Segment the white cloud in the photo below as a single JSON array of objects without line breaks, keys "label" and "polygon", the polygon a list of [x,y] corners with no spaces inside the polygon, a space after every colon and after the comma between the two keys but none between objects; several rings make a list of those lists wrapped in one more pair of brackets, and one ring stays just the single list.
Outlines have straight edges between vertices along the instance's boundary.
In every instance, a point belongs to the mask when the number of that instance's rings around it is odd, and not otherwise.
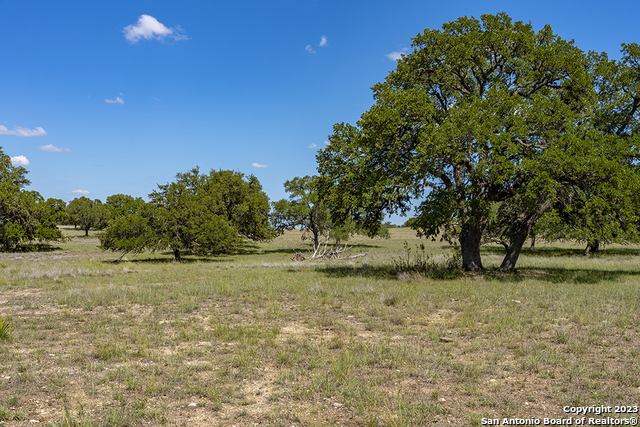
[{"label": "white cloud", "polygon": [[109,99],[105,99],[105,102],[112,104],[116,104],[114,103],[120,104],[124,104],[124,101],[118,96],[117,98],[113,100]]},{"label": "white cloud", "polygon": [[88,190],[84,190],[78,189],[79,190],[74,190],[70,192],[66,192],[68,193],[77,194],[87,195],[91,194]]},{"label": "white cloud", "polygon": [[38,147],[40,150],[48,152],[62,152],[63,150],[63,148],[59,147],[55,147],[54,145],[50,144],[47,145]]},{"label": "white cloud", "polygon": [[324,141],[324,144],[328,146],[330,144],[329,141]]},{"label": "white cloud", "polygon": [[29,166],[31,165],[27,158],[25,156],[21,155],[20,156],[16,156],[10,158],[12,165],[17,166]]},{"label": "white cloud", "polygon": [[256,163],[252,163],[251,165],[252,167],[261,168],[266,168],[267,166],[267,165]]},{"label": "white cloud", "polygon": [[[320,40],[319,45],[319,47],[323,47],[327,45],[328,41],[327,37],[323,35]],[[316,52],[311,45],[307,45],[305,48],[305,50],[309,53],[316,53]]]},{"label": "white cloud", "polygon": [[41,127],[36,127],[34,130],[18,126],[14,126],[14,130],[10,130],[5,126],[0,124],[0,135],[11,135],[27,137],[31,137],[46,136],[46,131]]},{"label": "white cloud", "polygon": [[65,148],[64,151],[67,152],[71,152],[71,149],[67,148]]},{"label": "white cloud", "polygon": [[389,58],[389,59],[397,61],[401,59],[406,53],[409,49],[405,47],[400,51],[395,51],[388,54],[385,55]]},{"label": "white cloud", "polygon": [[309,148],[315,148],[318,146],[314,143],[313,142],[310,146],[309,144]]},{"label": "white cloud", "polygon": [[188,39],[188,36],[179,33],[183,32],[182,28],[178,25],[172,28],[167,27],[152,16],[144,14],[140,16],[136,25],[130,25],[124,28],[125,38],[132,43],[136,43],[141,39],[154,39],[161,40],[165,37],[169,37],[175,40],[184,40]]}]

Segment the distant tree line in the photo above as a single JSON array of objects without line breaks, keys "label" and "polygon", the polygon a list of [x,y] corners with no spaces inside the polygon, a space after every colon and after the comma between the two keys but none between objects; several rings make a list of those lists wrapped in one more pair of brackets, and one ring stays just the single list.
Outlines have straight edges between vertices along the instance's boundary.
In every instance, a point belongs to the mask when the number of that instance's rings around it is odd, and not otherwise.
[{"label": "distant tree line", "polygon": [[147,251],[170,250],[176,261],[180,261],[183,255],[210,255],[234,253],[242,247],[244,240],[263,241],[269,240],[289,229],[300,228],[304,230],[303,239],[311,237],[314,248],[331,238],[338,244],[359,231],[353,222],[336,226],[331,222],[329,209],[318,199],[313,177],[295,178],[284,185],[291,196],[289,200],[282,200],[271,205],[257,178],[237,172],[221,170],[202,174],[198,168],[176,175],[175,181],[162,185],[148,195],[149,201],[123,194],[110,195],[103,204],[102,200],[83,197],[75,198],[68,203],[59,199],[44,200],[37,192],[23,189],[29,184],[26,168],[11,165],[10,158],[0,152],[0,248],[6,251],[24,243],[53,241],[63,237],[58,225],[72,225],[88,236],[90,230],[105,230],[98,235],[101,248],[126,254]]}]

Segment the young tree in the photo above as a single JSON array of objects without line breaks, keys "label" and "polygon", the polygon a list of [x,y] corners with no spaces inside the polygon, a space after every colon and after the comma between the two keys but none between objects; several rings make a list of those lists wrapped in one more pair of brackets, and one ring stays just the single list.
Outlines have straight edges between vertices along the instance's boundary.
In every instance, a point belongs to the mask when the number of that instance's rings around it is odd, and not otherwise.
[{"label": "young tree", "polygon": [[[530,24],[513,22],[506,14],[482,15],[481,20],[465,17],[443,25],[441,30],[426,30],[413,39],[413,51],[401,59],[385,81],[374,86],[375,105],[363,115],[357,125],[336,124],[329,145],[317,155],[321,179],[320,194],[333,206],[342,206],[345,215],[359,215],[357,211],[364,208],[363,222],[374,229],[384,212],[407,212],[415,198],[424,199],[412,224],[424,235],[436,235],[445,229],[455,229],[461,248],[463,267],[467,270],[482,270],[480,248],[483,232],[491,215],[493,203],[506,201],[521,192],[528,216],[539,217],[548,201],[536,191],[556,188],[556,181],[547,164],[568,159],[563,149],[581,141],[578,131],[593,98],[586,56],[570,42],[560,39],[547,25],[536,33]],[[522,234],[535,219],[529,218],[517,230],[518,238]],[[536,188],[528,194],[521,189]],[[513,253],[520,252],[516,241]]]},{"label": "young tree", "polygon": [[[271,217],[273,226],[279,233],[299,227],[303,229],[303,239],[311,239],[314,251],[318,249],[323,239],[335,238],[337,247],[342,240],[346,240],[351,236],[363,231],[353,220],[347,219],[338,224],[332,221],[328,206],[319,199],[317,188],[317,176],[305,176],[303,177],[296,177],[284,183],[285,191],[290,194],[289,199],[283,199],[272,203],[272,213]],[[380,225],[375,234],[381,237],[389,237],[387,226]]]},{"label": "young tree", "polygon": [[296,177],[284,183],[286,193],[290,193],[289,200],[283,199],[273,203],[272,222],[275,229],[281,234],[284,230],[288,230],[300,227],[304,230],[303,239],[310,238],[315,251],[319,247],[322,237],[329,234],[332,228],[329,210],[319,199],[317,192],[314,186],[314,179],[317,177],[306,176],[302,177]]},{"label": "young tree", "polygon": [[109,212],[99,199],[92,200],[84,196],[72,200],[68,205],[66,210],[72,223],[79,226],[85,231],[85,236],[88,236],[88,233],[91,228],[102,229],[107,226],[109,218]]}]

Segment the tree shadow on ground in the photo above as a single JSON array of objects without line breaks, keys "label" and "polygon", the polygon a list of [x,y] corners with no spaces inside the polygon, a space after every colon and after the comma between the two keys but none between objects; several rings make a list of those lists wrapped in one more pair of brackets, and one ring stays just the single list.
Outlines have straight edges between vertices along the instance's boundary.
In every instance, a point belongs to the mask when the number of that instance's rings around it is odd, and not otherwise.
[{"label": "tree shadow on ground", "polygon": [[[336,265],[318,266],[317,270],[332,278],[353,277],[374,278],[400,281],[409,279],[442,281],[478,277],[483,277],[487,280],[517,283],[534,280],[558,284],[594,284],[617,280],[623,277],[633,277],[635,282],[640,275],[640,271],[583,269],[548,268],[542,267],[517,269],[513,272],[503,272],[495,268],[486,270],[482,272],[465,272],[461,270],[451,270],[441,269],[427,274],[409,271],[401,271],[391,264],[379,266],[361,265],[350,266],[346,265]],[[296,269],[289,269],[290,272],[296,272]]]},{"label": "tree shadow on ground", "polygon": [[635,281],[640,274],[640,271],[583,269],[574,268],[572,269],[544,267],[525,267],[512,272],[502,272],[496,269],[488,270],[482,273],[487,279],[508,282],[521,282],[535,280],[559,284],[595,284],[603,282],[609,282],[618,280],[623,277],[633,277]]},{"label": "tree shadow on ground", "polygon": [[[585,257],[584,252],[584,248],[569,248],[547,247],[542,246],[533,249],[527,248],[523,248],[520,254],[532,257]],[[619,247],[607,248],[605,247],[594,253],[587,255],[592,257],[605,256],[640,256],[640,248],[624,247]],[[481,249],[481,254],[487,254],[504,256],[506,252],[504,248],[499,246],[483,246]]]},{"label": "tree shadow on ground", "polygon": [[261,252],[260,251],[260,246],[252,242],[250,242],[252,243],[246,242],[240,248],[236,250],[234,254],[239,255],[249,255],[253,254]]},{"label": "tree shadow on ground", "polygon": [[295,250],[290,248],[266,249],[262,249],[259,245],[253,244],[247,244],[243,247],[236,251],[235,255],[258,255],[262,254],[283,253],[291,253],[291,254],[295,253]]},{"label": "tree shadow on ground", "polygon": [[6,249],[1,252],[6,253],[21,253],[44,252],[51,252],[64,250],[60,247],[51,245],[49,244],[39,243],[37,244],[33,244],[17,245],[14,247]]},{"label": "tree shadow on ground", "polygon": [[[296,252],[296,251],[300,252],[302,250],[295,248],[297,249],[291,248],[282,248],[278,249],[269,249],[260,251],[256,251],[249,254],[279,254],[277,253],[286,254],[290,254],[292,257]],[[305,252],[307,251],[303,249]]]},{"label": "tree shadow on ground", "polygon": [[[168,257],[166,258],[144,258],[136,259],[138,258],[128,259],[118,258],[111,260],[106,260],[102,262],[107,263],[115,264],[122,263],[129,263],[152,264],[168,264],[175,262],[172,252],[159,253]],[[188,255],[182,255],[180,263],[184,264],[195,263],[210,263],[231,262],[235,260],[226,255],[219,257],[209,256],[211,257]]]},{"label": "tree shadow on ground", "polygon": [[[303,245],[288,248],[266,249],[262,249],[257,245],[247,245],[241,250],[236,253],[239,255],[281,254],[291,254],[292,256],[297,252],[305,253],[309,252],[313,252],[311,245],[301,244]],[[347,248],[353,250],[377,248],[381,247],[380,245],[360,244],[355,244],[352,246],[347,244]],[[336,246],[334,245],[327,245],[327,250]]]},{"label": "tree shadow on ground", "polygon": [[[397,270],[392,264],[386,265],[381,265],[373,266],[364,264],[362,265],[320,265],[316,266],[317,270],[332,278],[351,277],[377,278],[384,279],[395,279],[397,276]],[[291,268],[288,272],[297,272],[298,270]],[[300,265],[302,266],[305,264],[301,262]]]}]

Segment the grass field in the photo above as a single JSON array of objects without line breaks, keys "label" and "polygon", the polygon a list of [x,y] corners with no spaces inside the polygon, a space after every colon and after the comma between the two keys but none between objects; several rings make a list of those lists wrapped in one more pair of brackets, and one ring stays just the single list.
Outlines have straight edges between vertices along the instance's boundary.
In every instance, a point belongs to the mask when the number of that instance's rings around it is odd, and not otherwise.
[{"label": "grass field", "polygon": [[[495,271],[503,255],[500,247],[487,247],[483,252],[486,274],[461,273],[439,279],[395,270],[393,260],[406,259],[405,240],[414,255],[420,242],[437,261],[453,252],[445,243],[420,240],[408,229],[391,229],[391,240],[354,239],[351,254],[368,253],[365,257],[349,260],[291,262],[294,249],[306,249],[296,231],[268,243],[248,246],[244,254],[209,258],[187,257],[184,263],[171,262],[172,255],[159,253],[124,257],[97,249],[97,237],[66,229],[69,240],[41,251],[0,254],[0,317],[14,326],[10,339],[0,340],[0,425],[103,426],[165,425],[170,426],[379,426],[482,426],[482,418],[567,418],[576,415],[562,411],[564,406],[640,405],[640,247],[608,245],[602,253],[584,258],[581,247],[569,244],[542,245],[521,255],[518,273],[504,274]],[[611,414],[590,417],[630,418],[629,414]]]}]

